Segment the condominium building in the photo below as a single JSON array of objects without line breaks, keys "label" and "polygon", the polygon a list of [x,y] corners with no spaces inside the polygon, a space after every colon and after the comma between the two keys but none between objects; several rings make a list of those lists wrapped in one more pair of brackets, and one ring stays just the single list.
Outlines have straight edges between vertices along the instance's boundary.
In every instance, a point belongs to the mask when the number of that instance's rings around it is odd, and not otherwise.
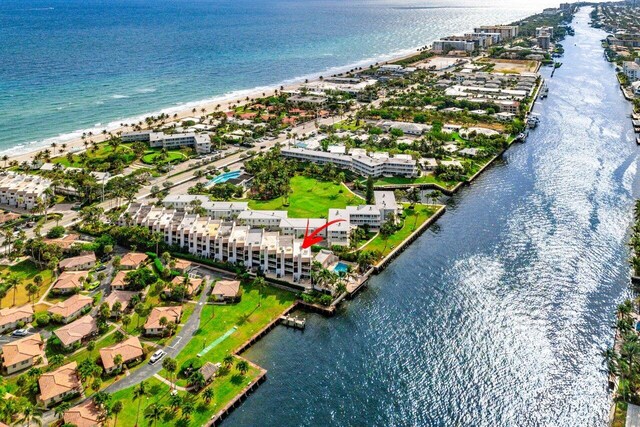
[{"label": "condominium building", "polygon": [[518,36],[518,26],[497,25],[495,26],[481,26],[474,29],[474,33],[496,33],[500,34],[502,40],[509,40],[514,38]]},{"label": "condominium building", "polygon": [[162,132],[144,131],[138,132],[126,132],[122,134],[121,138],[123,142],[132,142],[137,141],[148,142],[151,148],[157,148],[174,149],[184,147],[193,147],[197,153],[202,154],[210,153],[211,149],[211,141],[209,135],[205,133],[198,133],[192,132],[184,133],[166,134]]},{"label": "condominium building", "polygon": [[409,156],[403,155],[399,155],[391,156],[387,153],[381,152],[374,153],[370,155],[364,150],[360,149],[352,149],[349,154],[341,154],[311,150],[303,148],[283,148],[280,153],[285,157],[295,159],[301,161],[307,161],[322,164],[330,163],[340,168],[350,170],[360,175],[378,177],[384,175],[390,175],[410,177],[415,176],[418,172],[418,168],[415,160]]},{"label": "condominium building", "polygon": [[454,51],[473,52],[477,48],[476,44],[472,41],[463,39],[464,40],[456,40],[443,39],[434,41],[432,47],[432,51],[437,54],[446,53],[449,51]]},{"label": "condominium building", "polygon": [[640,80],[640,59],[636,59],[636,62],[628,61],[623,62],[623,72],[627,77],[630,81],[634,82],[635,81]]},{"label": "condominium building", "polygon": [[30,210],[36,206],[39,200],[46,201],[47,197],[46,190],[52,186],[52,181],[42,177],[34,175],[18,174],[11,172],[2,172],[0,175],[0,204],[2,204],[23,209]]},{"label": "condominium building", "polygon": [[198,195],[190,195],[180,194],[178,195],[168,195],[163,201],[163,205],[168,208],[173,208],[179,210],[188,210],[192,208],[197,204],[201,208],[205,210],[207,215],[215,219],[229,219],[237,217],[239,214],[248,209],[248,202],[235,202],[211,201],[208,196]]}]

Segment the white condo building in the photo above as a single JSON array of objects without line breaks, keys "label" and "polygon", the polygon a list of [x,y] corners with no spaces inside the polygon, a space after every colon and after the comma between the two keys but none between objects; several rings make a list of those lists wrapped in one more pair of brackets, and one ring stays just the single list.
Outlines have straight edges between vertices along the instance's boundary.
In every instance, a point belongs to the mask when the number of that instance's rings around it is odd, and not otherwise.
[{"label": "white condo building", "polygon": [[20,174],[9,172],[3,172],[0,176],[0,204],[6,205],[23,209],[30,210],[36,206],[38,199],[46,201],[47,197],[45,191],[52,186],[52,181],[46,178],[34,175]]},{"label": "white condo building", "polygon": [[137,132],[126,132],[121,135],[122,142],[132,142],[136,141],[149,142],[150,147],[155,148],[176,149],[184,146],[193,147],[197,153],[202,154],[210,153],[211,149],[211,141],[209,135],[205,133],[198,133],[192,132],[186,133],[166,134],[162,132],[143,131]]}]

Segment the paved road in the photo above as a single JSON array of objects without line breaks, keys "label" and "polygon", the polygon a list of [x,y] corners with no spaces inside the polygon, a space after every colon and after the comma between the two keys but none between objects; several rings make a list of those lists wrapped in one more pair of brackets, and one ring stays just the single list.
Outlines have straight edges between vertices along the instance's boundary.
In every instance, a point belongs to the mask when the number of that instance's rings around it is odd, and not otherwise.
[{"label": "paved road", "polygon": [[[163,348],[167,353],[167,357],[175,358],[178,354],[186,345],[199,327],[201,311],[205,304],[211,284],[212,274],[217,277],[219,274],[211,272],[207,279],[207,284],[201,294],[195,309],[180,331],[172,340],[170,346]],[[162,362],[160,361],[153,365],[146,364],[136,370],[130,375],[113,384],[105,389],[106,392],[112,393],[135,385],[142,381],[147,379],[158,373],[162,368]]]}]

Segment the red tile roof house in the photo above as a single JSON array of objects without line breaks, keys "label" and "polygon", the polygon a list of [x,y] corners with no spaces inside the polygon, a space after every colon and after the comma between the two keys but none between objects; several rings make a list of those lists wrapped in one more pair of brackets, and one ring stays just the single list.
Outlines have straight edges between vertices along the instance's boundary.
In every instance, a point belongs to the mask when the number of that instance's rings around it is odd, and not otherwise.
[{"label": "red tile roof house", "polygon": [[16,307],[0,309],[0,334],[18,328],[20,323],[26,324],[32,322],[34,319],[34,313],[31,305],[27,304],[27,305]]},{"label": "red tile roof house", "polygon": [[7,374],[11,374],[43,363],[47,363],[44,350],[45,343],[39,334],[35,334],[3,345],[1,349],[3,371]]},{"label": "red tile roof house", "polygon": [[102,411],[92,400],[88,400],[71,408],[65,412],[63,417],[65,423],[73,425],[77,427],[94,427],[102,425],[102,419],[104,419]]},{"label": "red tile roof house", "polygon": [[58,266],[61,271],[69,271],[88,270],[94,267],[96,262],[96,258],[94,253],[89,253],[91,254],[77,256],[75,257],[64,259],[59,262]]},{"label": "red tile roof house", "polygon": [[160,321],[163,317],[167,319],[167,323],[172,322],[178,324],[182,314],[182,306],[175,306],[173,307],[154,307],[151,312],[144,326],[144,331],[145,335],[155,336],[162,335],[165,329],[165,326],[161,325]]},{"label": "red tile roof house", "polygon": [[114,290],[123,290],[125,289],[127,285],[125,282],[125,276],[126,278],[127,271],[118,271],[118,272],[113,279],[111,283],[111,289]]},{"label": "red tile roof house", "polygon": [[192,267],[193,269],[193,265],[190,261],[181,259],[175,259],[175,265],[173,269],[181,273],[187,273]]},{"label": "red tile roof house", "polygon": [[[129,309],[130,302],[134,295],[138,294],[138,292],[118,290],[112,290],[108,297],[104,301],[108,306],[111,311],[111,317],[115,317],[119,314],[123,313]],[[114,312],[113,307],[116,302],[120,302],[121,306],[120,313]]]},{"label": "red tile roof house", "polygon": [[[191,276],[188,280],[188,284],[186,287],[186,292],[185,297],[191,297],[197,294],[204,280],[200,278],[191,278]],[[182,276],[178,276],[173,279],[171,283],[174,286],[183,285],[186,279]],[[165,294],[170,294],[171,290],[168,286],[164,290]]]},{"label": "red tile roof house", "polygon": [[71,249],[73,245],[79,238],[79,234],[69,234],[63,238],[49,239],[44,239],[44,243],[57,246],[61,248],[63,252],[67,252]]},{"label": "red tile roof house", "polygon": [[213,289],[211,295],[215,301],[222,302],[237,302],[240,298],[240,281],[236,280],[218,280],[215,284]]},{"label": "red tile roof house", "polygon": [[145,253],[136,253],[132,252],[124,255],[121,259],[120,264],[120,268],[124,270],[133,270],[139,268],[143,263],[147,261],[148,257]]},{"label": "red tile roof house", "polygon": [[[137,337],[131,337],[126,340],[109,347],[106,347],[99,350],[102,363],[105,373],[109,374],[119,369],[124,365],[144,358],[144,353],[142,345]],[[120,355],[122,358],[122,364],[118,365],[114,362],[116,355]]]},{"label": "red tile roof house", "polygon": [[52,292],[59,294],[68,294],[73,293],[81,289],[89,274],[89,271],[63,271],[60,275],[54,284],[52,288]]},{"label": "red tile roof house", "polygon": [[53,316],[57,315],[61,316],[62,322],[66,324],[74,320],[81,315],[83,310],[92,306],[93,300],[92,298],[84,295],[77,294],[64,301],[59,302],[49,308],[47,311]]},{"label": "red tile roof house", "polygon": [[76,372],[77,366],[77,362],[71,362],[51,372],[45,373],[41,375],[38,381],[41,393],[38,397],[38,401],[46,408],[69,397],[77,395],[83,392],[82,384]]},{"label": "red tile roof house", "polygon": [[97,320],[90,315],[86,315],[54,331],[54,333],[61,342],[63,348],[70,349],[77,343],[79,344],[98,333]]}]

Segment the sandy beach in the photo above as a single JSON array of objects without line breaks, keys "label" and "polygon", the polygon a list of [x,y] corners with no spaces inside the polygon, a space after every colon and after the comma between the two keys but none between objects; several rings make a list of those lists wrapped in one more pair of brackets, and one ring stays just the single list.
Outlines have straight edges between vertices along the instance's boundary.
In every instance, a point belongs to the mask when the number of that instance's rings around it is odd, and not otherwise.
[{"label": "sandy beach", "polygon": [[[153,113],[141,114],[137,122],[128,122],[125,118],[122,123],[128,126],[121,126],[108,130],[112,134],[131,131],[134,124],[141,121],[144,123],[144,117],[156,116],[166,111],[170,118],[167,123],[175,122],[185,118],[195,116],[199,117],[203,114],[200,110],[205,109],[205,115],[218,111],[228,111],[231,105],[244,105],[247,98],[254,99],[266,96],[271,96],[282,87],[285,91],[298,89],[306,81],[311,82],[319,80],[323,73],[317,73],[313,78],[305,79],[285,85],[274,85],[270,87],[243,92],[242,96],[227,98],[223,96],[198,103],[189,103],[179,110],[179,107],[169,108]],[[85,150],[84,141],[81,137],[78,137],[56,143],[56,156],[63,155],[68,152],[78,153]],[[46,149],[52,150],[52,146],[43,144],[35,146],[25,152],[13,155],[9,152],[0,152],[9,156],[9,161],[15,160],[21,163],[25,161],[31,162],[37,153]],[[363,65],[347,66],[342,71],[331,75],[339,75],[357,68],[365,68],[371,65],[392,63],[416,55],[419,48],[415,48],[409,53],[392,57],[385,61],[367,63]],[[108,134],[103,135],[101,129],[85,139],[98,143],[103,142],[108,139]],[[64,152],[60,152],[62,143],[66,145]],[[196,113],[192,113],[195,108]],[[175,113],[177,117],[173,118]]]}]

